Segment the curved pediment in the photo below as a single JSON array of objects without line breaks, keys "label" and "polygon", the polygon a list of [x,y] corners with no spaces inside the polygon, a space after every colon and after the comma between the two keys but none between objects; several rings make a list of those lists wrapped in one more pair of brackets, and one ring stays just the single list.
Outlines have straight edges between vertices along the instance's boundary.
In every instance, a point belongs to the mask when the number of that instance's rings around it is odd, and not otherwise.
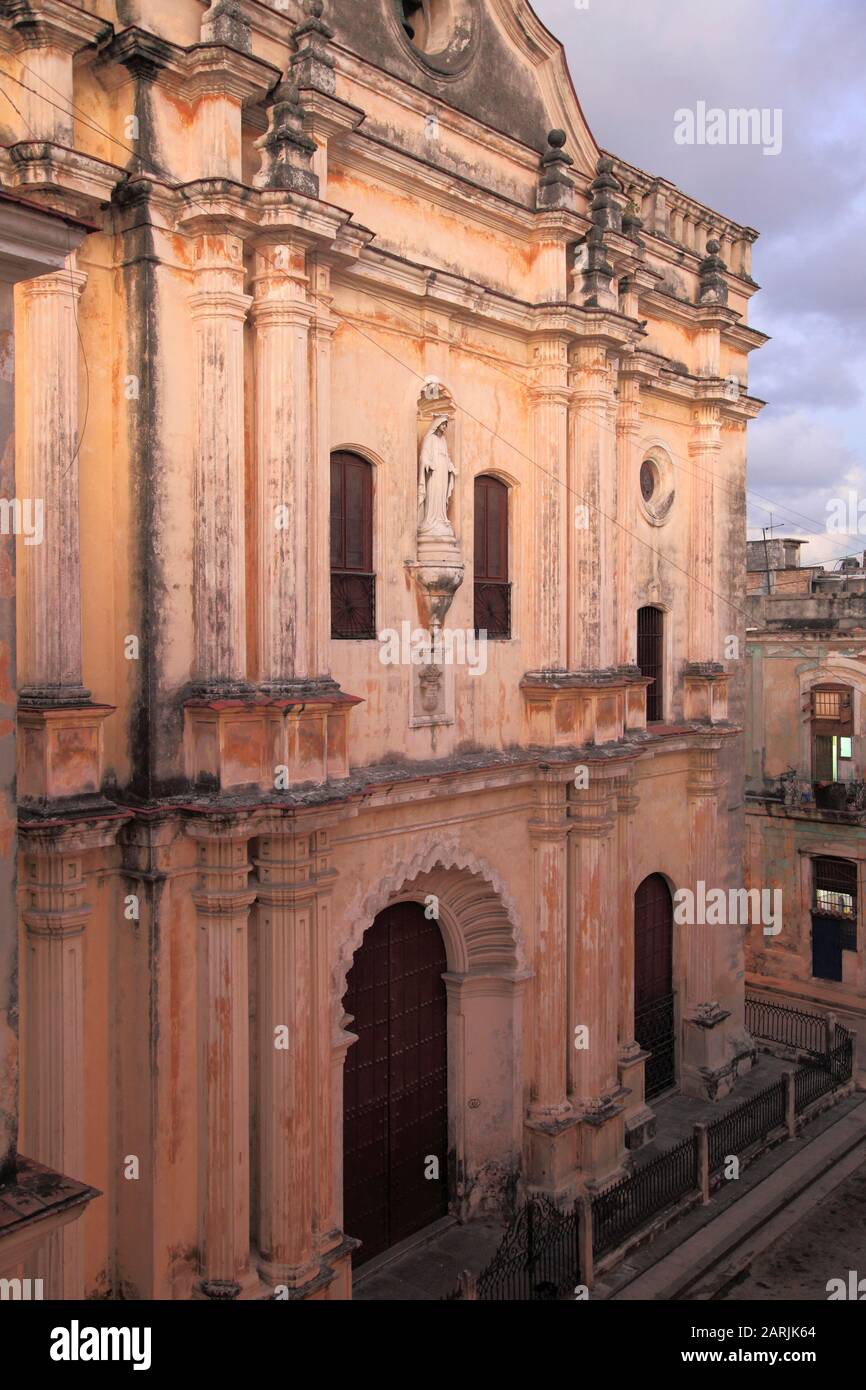
[{"label": "curved pediment", "polygon": [[545,28],[526,0],[364,0],[333,0],[326,15],[337,42],[384,71],[449,104],[466,115],[543,153],[549,129],[560,127],[568,133],[568,147],[578,170],[591,176],[599,152],[582,113],[559,41]]}]

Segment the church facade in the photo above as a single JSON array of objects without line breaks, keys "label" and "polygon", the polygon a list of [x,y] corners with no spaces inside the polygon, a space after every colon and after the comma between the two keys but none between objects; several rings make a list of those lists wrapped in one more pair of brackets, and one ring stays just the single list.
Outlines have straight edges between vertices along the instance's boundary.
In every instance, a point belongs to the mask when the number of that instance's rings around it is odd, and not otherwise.
[{"label": "church facade", "polygon": [[653,1132],[655,1098],[674,1088],[703,1099],[728,1095],[754,1056],[744,1019],[741,929],[674,922],[676,890],[743,885],[742,670],[746,427],[761,405],[747,393],[747,356],[764,338],[747,324],[753,232],[601,148],[585,121],[560,48],[524,0],[98,0],[13,2],[0,7],[0,70],[15,106],[3,104],[0,187],[92,227],[57,272],[15,286],[17,496],[44,500],[44,538],[18,536],[17,677],[20,1144],[26,1154],[98,1190],[82,1218],[51,1237],[33,1265],[54,1298],[351,1298],[353,1268],[449,1212],[465,1222],[543,1191],[561,1204],[617,1178]]}]

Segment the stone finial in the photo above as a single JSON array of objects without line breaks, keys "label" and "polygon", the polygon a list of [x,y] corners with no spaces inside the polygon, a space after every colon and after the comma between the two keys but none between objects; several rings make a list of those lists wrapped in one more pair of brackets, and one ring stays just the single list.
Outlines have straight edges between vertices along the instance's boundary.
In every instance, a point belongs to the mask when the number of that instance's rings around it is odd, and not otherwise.
[{"label": "stone finial", "polygon": [[207,43],[221,43],[250,54],[252,48],[250,23],[243,13],[241,0],[211,0],[210,8],[203,16],[201,26],[201,41]]},{"label": "stone finial", "polygon": [[596,176],[589,187],[593,196],[591,207],[592,222],[604,230],[622,231],[622,208],[616,194],[622,194],[622,185],[613,172],[613,160],[603,155],[598,161],[596,167]]},{"label": "stone finial", "polygon": [[550,130],[547,138],[548,148],[541,157],[541,172],[538,191],[537,204],[539,208],[559,208],[575,211],[575,188],[574,183],[568,172],[574,162],[572,158],[564,149],[567,138],[566,132],[558,129]]},{"label": "stone finial", "polygon": [[727,304],[728,296],[728,289],[724,276],[726,265],[719,255],[720,243],[714,239],[707,241],[705,258],[700,262],[698,304]]},{"label": "stone finial", "polygon": [[296,51],[291,64],[292,76],[299,88],[310,88],[331,96],[335,95],[336,89],[334,60],[329,51],[329,44],[333,37],[333,31],[323,19],[324,7],[323,0],[305,0],[304,9],[306,17],[297,27],[294,32]]},{"label": "stone finial", "polygon": [[315,142],[303,131],[303,114],[297,87],[291,81],[283,80],[274,91],[270,108],[268,130],[255,144],[262,153],[262,167],[254,178],[254,187],[266,189],[286,189],[313,197],[318,197],[319,182],[310,165],[316,149]]}]

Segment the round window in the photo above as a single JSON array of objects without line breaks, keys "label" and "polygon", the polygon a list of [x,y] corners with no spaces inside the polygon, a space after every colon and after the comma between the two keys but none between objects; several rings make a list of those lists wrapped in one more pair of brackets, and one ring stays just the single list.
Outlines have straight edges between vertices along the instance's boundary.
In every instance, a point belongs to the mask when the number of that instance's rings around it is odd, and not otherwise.
[{"label": "round window", "polygon": [[440,75],[455,75],[465,68],[473,55],[477,33],[475,6],[476,0],[394,0],[394,12],[405,39],[422,63]]},{"label": "round window", "polygon": [[647,459],[642,462],[640,470],[640,484],[642,497],[645,502],[650,502],[656,490],[658,482],[657,470],[653,462]]},{"label": "round window", "polygon": [[640,505],[645,519],[654,525],[662,525],[669,518],[675,495],[672,463],[666,448],[659,444],[653,446],[641,462],[639,473]]}]

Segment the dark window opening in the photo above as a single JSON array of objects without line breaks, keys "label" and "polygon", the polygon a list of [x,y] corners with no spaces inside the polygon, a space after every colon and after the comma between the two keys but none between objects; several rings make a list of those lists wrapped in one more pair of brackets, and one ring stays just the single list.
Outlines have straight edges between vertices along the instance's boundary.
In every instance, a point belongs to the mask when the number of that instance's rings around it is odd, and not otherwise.
[{"label": "dark window opening", "polygon": [[656,489],[657,481],[657,475],[655,467],[650,460],[644,460],[640,469],[640,481],[641,493],[644,501],[650,501]]},{"label": "dark window opening", "polygon": [[476,632],[486,631],[489,639],[511,639],[511,586],[509,581],[508,554],[509,541],[508,526],[509,492],[507,486],[495,478],[483,475],[475,479],[474,498],[474,623]]},{"label": "dark window opening", "polygon": [[403,27],[409,39],[414,41],[416,36],[416,31],[415,24],[412,22],[418,11],[422,10],[422,0],[401,0],[402,16]]},{"label": "dark window opening", "polygon": [[637,664],[642,675],[651,681],[646,693],[646,722],[660,722],[663,717],[663,611],[654,607],[645,607],[638,610],[637,619]]},{"label": "dark window opening", "polygon": [[827,857],[813,859],[813,912],[820,917],[835,919],[839,924],[842,949],[857,950],[857,866],[855,862]]},{"label": "dark window opening", "polygon": [[372,571],[372,467],[367,461],[349,453],[337,453],[331,456],[331,492],[330,515],[331,550],[331,636],[343,640],[375,638],[375,576]]},{"label": "dark window opening", "polygon": [[[818,784],[840,783],[852,780],[854,774],[853,759],[853,709],[851,688],[828,684],[812,688],[810,695],[812,750],[812,780]],[[816,793],[816,804],[833,809],[844,809],[845,790],[840,786]]]}]

